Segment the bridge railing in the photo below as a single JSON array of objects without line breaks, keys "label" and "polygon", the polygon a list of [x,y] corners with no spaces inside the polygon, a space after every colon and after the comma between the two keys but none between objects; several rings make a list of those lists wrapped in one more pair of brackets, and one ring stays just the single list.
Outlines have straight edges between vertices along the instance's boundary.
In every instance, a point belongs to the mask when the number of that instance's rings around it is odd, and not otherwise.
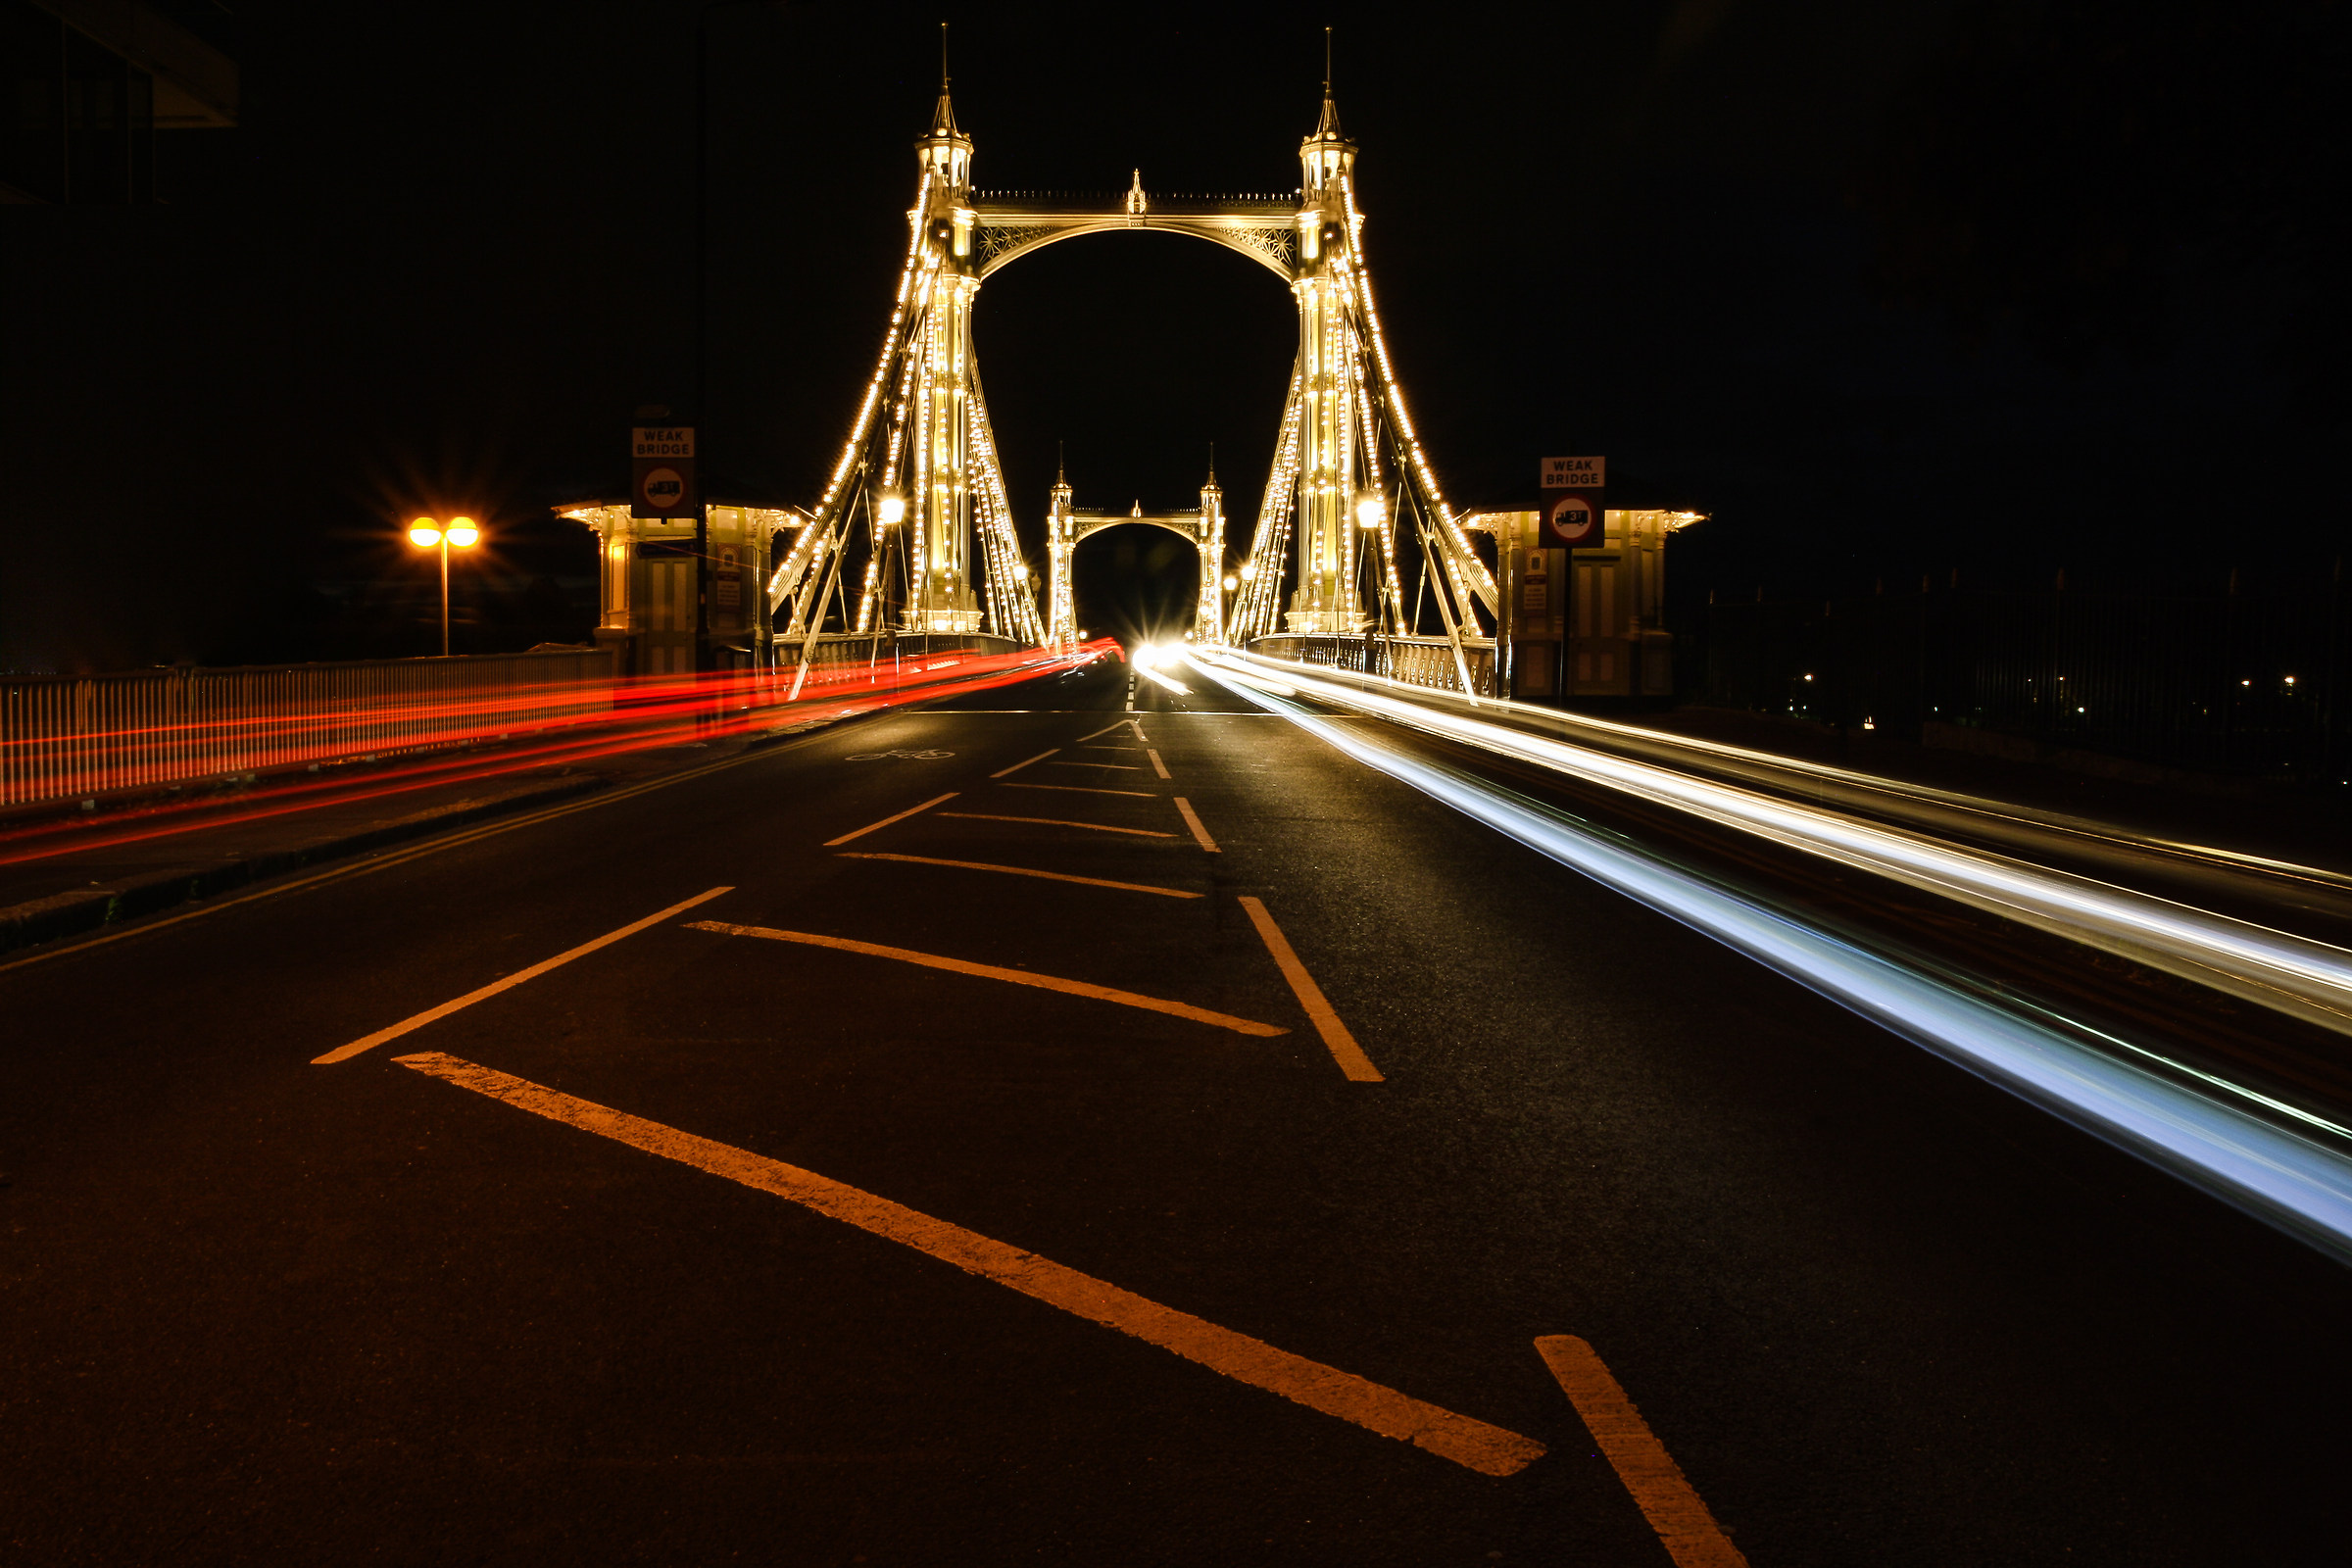
[{"label": "bridge railing", "polygon": [[1492,643],[1465,638],[1460,646],[1461,662],[1457,666],[1453,642],[1442,637],[1327,634],[1323,635],[1276,635],[1252,639],[1248,650],[1266,657],[1330,667],[1353,673],[1382,676],[1399,682],[1451,693],[1462,692],[1461,670],[1466,666],[1475,696],[1496,695]]},{"label": "bridge railing", "polygon": [[601,719],[613,710],[616,665],[611,650],[566,650],[498,656],[216,668],[178,667],[74,677],[0,676],[0,808],[91,797],[118,791],[242,775],[267,769],[400,754]]}]

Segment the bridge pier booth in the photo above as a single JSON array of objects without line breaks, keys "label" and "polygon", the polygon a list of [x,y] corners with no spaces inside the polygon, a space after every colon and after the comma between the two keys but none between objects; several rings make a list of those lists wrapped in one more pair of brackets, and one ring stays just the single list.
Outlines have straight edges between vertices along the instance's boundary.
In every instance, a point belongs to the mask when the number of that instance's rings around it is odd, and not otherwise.
[{"label": "bridge pier booth", "polygon": [[1665,698],[1673,695],[1673,639],[1663,625],[1664,545],[1673,532],[1702,519],[1701,514],[1656,510],[1607,510],[1602,546],[1572,551],[1543,546],[1538,512],[1505,513],[1493,517],[1504,576],[1503,660],[1508,695],[1537,702],[1584,698]]},{"label": "bridge pier booth", "polygon": [[768,598],[764,589],[774,538],[806,520],[796,512],[714,501],[708,506],[708,552],[698,559],[695,520],[634,517],[626,500],[558,507],[558,514],[586,526],[598,540],[599,618],[595,640],[617,651],[619,672],[631,675],[685,675],[696,671],[697,596],[707,597],[709,655],[702,664],[718,669],[750,667],[763,662],[770,640]]}]

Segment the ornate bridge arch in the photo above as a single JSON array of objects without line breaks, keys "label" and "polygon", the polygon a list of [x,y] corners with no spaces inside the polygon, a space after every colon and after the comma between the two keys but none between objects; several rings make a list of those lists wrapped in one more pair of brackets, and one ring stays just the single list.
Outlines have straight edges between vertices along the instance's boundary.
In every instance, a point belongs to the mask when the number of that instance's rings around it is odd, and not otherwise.
[{"label": "ornate bridge arch", "polygon": [[[1300,145],[1301,186],[1285,195],[1173,196],[1147,193],[1138,172],[1126,193],[1095,196],[974,190],[969,179],[973,141],[956,126],[945,84],[929,131],[915,143],[920,172],[906,258],[882,350],[823,496],[768,589],[782,638],[810,636],[837,585],[856,633],[874,630],[895,605],[900,631],[998,634],[1032,643],[1068,641],[1076,632],[1068,564],[1079,538],[1119,521],[1149,521],[1188,535],[1201,551],[1199,639],[1228,642],[1274,632],[1357,632],[1399,600],[1396,541],[1408,520],[1449,635],[1481,634],[1474,604],[1495,611],[1495,584],[1441,492],[1412,424],[1385,344],[1360,245],[1363,221],[1351,186],[1356,145],[1343,134],[1327,89],[1319,124]],[[1044,612],[1015,529],[971,343],[970,313],[983,279],[1026,254],[1080,234],[1143,229],[1189,234],[1246,255],[1287,281],[1299,309],[1298,350],[1240,595],[1228,616],[1220,585],[1225,544],[1220,493],[1211,479],[1199,514],[1089,517],[1070,509],[1067,484],[1057,484],[1048,521]],[[854,585],[843,564],[863,544],[862,583]]]}]

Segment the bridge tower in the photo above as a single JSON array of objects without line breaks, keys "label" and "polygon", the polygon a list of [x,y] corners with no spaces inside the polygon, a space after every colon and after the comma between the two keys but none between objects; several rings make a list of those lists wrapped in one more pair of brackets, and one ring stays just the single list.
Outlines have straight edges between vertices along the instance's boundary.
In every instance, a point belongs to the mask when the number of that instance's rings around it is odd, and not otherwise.
[{"label": "bridge tower", "polygon": [[1198,554],[1198,599],[1192,636],[1199,641],[1221,642],[1224,616],[1221,581],[1225,549],[1222,490],[1212,468],[1200,489],[1199,509],[1147,514],[1137,502],[1124,514],[1073,507],[1073,489],[1060,472],[1051,494],[1047,524],[1049,564],[1048,641],[1059,646],[1075,641],[1077,629],[1071,584],[1073,557],[1079,543],[1099,532],[1127,523],[1144,523],[1176,532],[1195,546]]},{"label": "bridge tower", "polygon": [[[1419,548],[1424,582],[1467,682],[1462,644],[1486,639],[1476,606],[1492,617],[1498,602],[1493,575],[1472,549],[1463,517],[1446,505],[1412,426],[1374,305],[1353,186],[1356,145],[1343,133],[1327,81],[1316,127],[1299,145],[1301,183],[1295,193],[1167,197],[1147,190],[1139,171],[1125,192],[1078,195],[978,190],[972,182],[973,140],[957,126],[945,80],[928,129],[916,143],[919,176],[903,270],[880,355],[822,498],[767,588],[779,642],[799,642],[806,662],[839,590],[844,634],[991,637],[1036,646],[1076,635],[1070,558],[1081,540],[1117,522],[1146,521],[1182,533],[1200,551],[1196,639],[1231,643],[1283,631],[1329,636],[1419,629],[1419,599],[1407,615],[1396,564],[1400,537]],[[1139,229],[1184,233],[1224,246],[1269,269],[1292,291],[1298,314],[1298,349],[1275,452],[1236,602],[1224,604],[1224,495],[1211,473],[1197,511],[1120,514],[1077,510],[1065,478],[1056,481],[1046,523],[1047,570],[1040,585],[1023,560],[972,347],[971,315],[983,280],[1024,255],[1078,235]]]},{"label": "bridge tower", "polygon": [[1366,498],[1378,494],[1377,455],[1356,450],[1356,356],[1347,278],[1349,237],[1341,193],[1352,172],[1356,144],[1344,136],[1327,83],[1320,122],[1300,146],[1301,179],[1298,225],[1298,269],[1292,287],[1298,310],[1298,395],[1300,401],[1296,587],[1286,628],[1298,633],[1352,633],[1367,622],[1357,588],[1359,478]]}]

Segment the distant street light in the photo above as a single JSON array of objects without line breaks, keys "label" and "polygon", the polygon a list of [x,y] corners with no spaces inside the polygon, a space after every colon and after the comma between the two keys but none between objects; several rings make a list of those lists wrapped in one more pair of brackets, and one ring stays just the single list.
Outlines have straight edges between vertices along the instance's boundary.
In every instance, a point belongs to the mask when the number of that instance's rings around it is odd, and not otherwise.
[{"label": "distant street light", "polygon": [[450,519],[446,527],[433,517],[417,517],[408,531],[409,540],[418,548],[439,550],[441,593],[441,656],[450,656],[450,632],[449,553],[451,548],[466,549],[477,545],[480,531],[472,518],[461,515]]}]

